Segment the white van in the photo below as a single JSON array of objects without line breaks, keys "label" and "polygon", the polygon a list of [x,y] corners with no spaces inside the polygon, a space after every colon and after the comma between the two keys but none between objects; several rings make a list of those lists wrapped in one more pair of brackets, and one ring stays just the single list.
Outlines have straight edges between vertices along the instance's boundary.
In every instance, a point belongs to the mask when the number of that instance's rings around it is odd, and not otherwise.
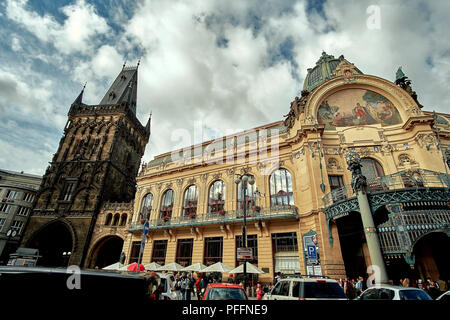
[{"label": "white van", "polygon": [[295,276],[293,277],[282,278],[271,291],[265,294],[263,298],[265,300],[348,300],[347,296],[336,280],[319,277],[321,278]]}]

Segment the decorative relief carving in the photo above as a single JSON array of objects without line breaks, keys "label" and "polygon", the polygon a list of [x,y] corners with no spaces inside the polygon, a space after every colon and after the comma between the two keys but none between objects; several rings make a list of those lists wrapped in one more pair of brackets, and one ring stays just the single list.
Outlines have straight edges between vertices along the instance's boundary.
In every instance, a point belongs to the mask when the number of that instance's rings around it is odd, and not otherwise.
[{"label": "decorative relief carving", "polygon": [[327,169],[332,170],[341,170],[342,168],[342,166],[340,165],[338,160],[334,158],[329,158],[327,162]]},{"label": "decorative relief carving", "polygon": [[436,146],[437,144],[437,140],[434,134],[430,133],[426,134],[419,134],[415,139],[417,143],[421,148],[425,148],[428,150],[430,150],[431,146]]},{"label": "decorative relief carving", "polygon": [[413,165],[417,165],[417,163],[410,155],[406,154],[400,154],[398,157],[398,161],[399,161],[398,165],[402,167],[405,166]]}]

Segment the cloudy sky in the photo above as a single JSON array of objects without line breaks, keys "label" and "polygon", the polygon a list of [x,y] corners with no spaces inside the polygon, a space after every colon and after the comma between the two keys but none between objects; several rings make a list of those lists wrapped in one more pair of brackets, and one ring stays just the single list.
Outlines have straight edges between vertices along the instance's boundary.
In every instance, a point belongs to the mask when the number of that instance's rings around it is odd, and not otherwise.
[{"label": "cloudy sky", "polygon": [[450,112],[450,45],[448,40],[450,1],[388,0],[350,1],[314,0],[194,1],[142,0],[138,1],[46,0],[8,0],[0,2],[0,168],[42,175],[58,146],[70,106],[86,81],[84,104],[98,104],[126,61],[128,65],[135,65],[140,58],[138,89],[137,115],[144,126],[152,110],[152,135],[143,159],[147,163],[156,155],[205,140],[281,120],[288,113],[290,103],[301,91],[307,68],[314,66],[323,50],[337,57],[342,54],[364,73],[395,80],[395,72],[400,65],[410,79],[425,110]]}]

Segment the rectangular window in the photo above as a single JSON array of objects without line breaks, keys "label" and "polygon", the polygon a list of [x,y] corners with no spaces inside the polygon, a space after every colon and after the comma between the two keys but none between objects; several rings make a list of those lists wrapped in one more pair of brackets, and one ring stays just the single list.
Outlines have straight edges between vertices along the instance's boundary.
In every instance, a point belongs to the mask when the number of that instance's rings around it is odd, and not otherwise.
[{"label": "rectangular window", "polygon": [[273,247],[275,251],[275,252],[292,251],[298,251],[298,244],[296,232],[293,232],[289,233],[284,233],[272,234]]},{"label": "rectangular window", "polygon": [[161,265],[164,265],[166,256],[167,246],[168,241],[166,240],[155,240],[153,244],[153,250],[152,255],[151,262],[155,262]]},{"label": "rectangular window", "polygon": [[10,213],[12,206],[12,205],[4,203],[1,203],[0,206],[0,212],[9,213]]},{"label": "rectangular window", "polygon": [[6,219],[4,218],[0,218],[0,231],[1,233],[4,225],[5,225]]},{"label": "rectangular window", "polygon": [[23,221],[15,220],[14,220],[11,226],[11,229],[16,231],[18,236],[19,234],[20,236],[20,234],[22,230],[22,226],[23,228],[24,222]]},{"label": "rectangular window", "polygon": [[17,191],[12,190],[8,190],[7,195],[6,193],[6,198],[9,198],[7,199],[12,200],[16,198],[18,193]]},{"label": "rectangular window", "polygon": [[139,257],[139,255],[141,243],[140,241],[134,241],[133,243],[132,241],[132,246],[130,254],[130,263],[134,263],[138,261]]},{"label": "rectangular window", "polygon": [[23,200],[28,202],[32,202],[34,199],[34,195],[30,193],[24,193],[24,195]]},{"label": "rectangular window", "polygon": [[186,267],[192,264],[193,243],[193,239],[179,239],[177,243],[177,247],[176,262],[181,265]]},{"label": "rectangular window", "polygon": [[63,197],[62,200],[66,201],[70,201],[72,197],[75,187],[75,182],[66,182],[65,188],[63,193]]},{"label": "rectangular window", "polygon": [[28,216],[30,208],[29,210],[29,208],[20,206],[18,212],[16,213],[20,216]]},{"label": "rectangular window", "polygon": [[210,238],[205,238],[204,260],[204,264],[208,266],[218,262],[222,262],[223,250],[223,237],[212,237]]},{"label": "rectangular window", "polygon": [[329,175],[328,177],[331,191],[332,195],[334,201],[338,201],[346,199],[346,194],[342,188],[344,186],[343,181],[343,177],[339,175]]},{"label": "rectangular window", "polygon": [[[248,260],[249,263],[257,265],[258,261],[258,252],[257,239],[257,235],[247,235],[247,248],[252,248],[253,258],[254,259]],[[244,247],[243,243],[242,242],[243,238],[242,235],[237,235],[236,238],[236,248],[243,247]],[[237,254],[236,256],[236,265],[238,265],[243,261],[237,261]]]}]

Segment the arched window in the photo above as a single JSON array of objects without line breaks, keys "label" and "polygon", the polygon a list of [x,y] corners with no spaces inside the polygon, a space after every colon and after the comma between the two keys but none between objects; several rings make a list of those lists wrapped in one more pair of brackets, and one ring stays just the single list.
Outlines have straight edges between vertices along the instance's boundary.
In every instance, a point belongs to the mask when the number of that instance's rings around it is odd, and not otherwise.
[{"label": "arched window", "polygon": [[191,216],[191,217],[195,216],[195,215],[197,211],[198,191],[196,186],[195,185],[191,185],[186,189],[184,194],[183,209],[183,216]]},{"label": "arched window", "polygon": [[370,191],[374,192],[376,191],[380,191],[384,189],[384,187],[377,178],[384,176],[384,172],[382,167],[379,162],[371,158],[362,158],[361,161],[362,169],[361,167],[362,174],[366,177],[367,181],[367,185]]},{"label": "arched window", "polygon": [[[247,182],[246,198],[245,201],[247,210],[252,209],[256,204],[256,184],[251,185],[251,184]],[[243,210],[244,206],[244,202],[242,184],[242,180],[237,186],[237,201],[238,207],[237,205],[238,210]],[[251,176],[254,180],[254,176],[248,174],[246,175],[250,178]]]},{"label": "arched window", "polygon": [[369,182],[369,180],[374,180],[377,178],[384,176],[384,172],[382,167],[379,162],[371,158],[362,158],[361,161],[362,169],[361,167],[362,173],[365,176]]},{"label": "arched window", "polygon": [[153,195],[150,193],[149,193],[143,198],[141,208],[139,215],[139,218],[140,220],[145,219],[149,219],[152,207],[153,201]]},{"label": "arched window", "polygon": [[125,226],[127,221],[127,214],[122,214],[120,224],[120,226]]},{"label": "arched window", "polygon": [[113,224],[111,225],[116,226],[117,226],[119,222],[120,218],[120,216],[117,212],[114,216]]},{"label": "arched window", "polygon": [[219,212],[224,210],[226,191],[225,184],[222,180],[216,180],[210,187],[209,192],[208,209],[208,213],[219,213]]},{"label": "arched window", "polygon": [[107,226],[111,224],[112,219],[112,215],[110,212],[106,217],[105,222],[105,226]]},{"label": "arched window", "polygon": [[172,215],[173,204],[174,200],[174,193],[172,189],[168,189],[163,195],[161,202],[160,217],[161,219],[166,220],[170,219]]},{"label": "arched window", "polygon": [[271,205],[272,207],[277,206],[281,206],[294,205],[293,196],[292,181],[291,176],[288,170],[284,169],[278,169],[272,173],[269,180],[270,188],[270,193]]}]

